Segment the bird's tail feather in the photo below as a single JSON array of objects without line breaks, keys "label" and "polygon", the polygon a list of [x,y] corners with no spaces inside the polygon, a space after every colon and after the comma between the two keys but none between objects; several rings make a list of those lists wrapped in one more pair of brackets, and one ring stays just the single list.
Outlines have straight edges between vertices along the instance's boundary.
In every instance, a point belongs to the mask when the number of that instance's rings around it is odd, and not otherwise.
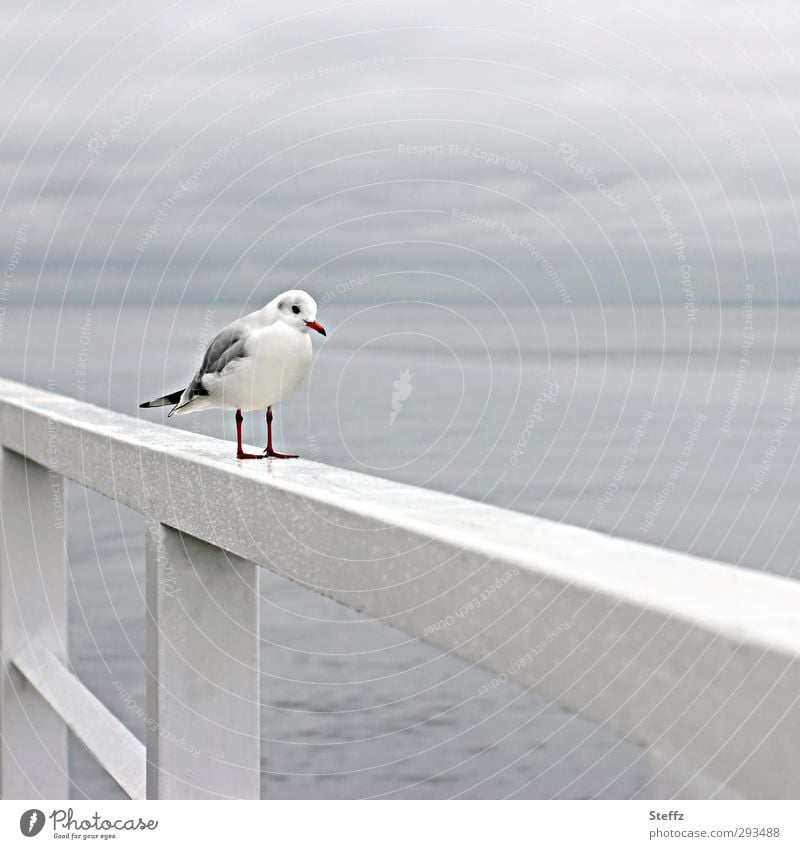
[{"label": "bird's tail feather", "polygon": [[185,391],[181,389],[153,400],[139,404],[140,408],[147,408],[158,407],[177,404]]}]

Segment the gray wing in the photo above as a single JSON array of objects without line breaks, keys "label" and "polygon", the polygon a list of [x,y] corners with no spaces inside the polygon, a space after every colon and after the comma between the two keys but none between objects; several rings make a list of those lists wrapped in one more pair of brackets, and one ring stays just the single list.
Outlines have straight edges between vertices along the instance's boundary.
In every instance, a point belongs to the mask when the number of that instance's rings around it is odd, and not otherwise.
[{"label": "gray wing", "polygon": [[200,368],[188,386],[181,403],[186,403],[194,397],[209,394],[203,386],[202,381],[206,375],[219,373],[232,362],[245,356],[245,348],[244,335],[241,328],[233,326],[224,329],[212,340],[207,349]]}]

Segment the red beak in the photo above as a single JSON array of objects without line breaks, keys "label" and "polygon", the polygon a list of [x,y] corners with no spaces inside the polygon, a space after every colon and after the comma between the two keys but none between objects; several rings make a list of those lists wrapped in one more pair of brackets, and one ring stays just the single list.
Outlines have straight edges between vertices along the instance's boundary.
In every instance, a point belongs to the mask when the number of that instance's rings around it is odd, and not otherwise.
[{"label": "red beak", "polygon": [[326,336],[327,334],[323,326],[319,322],[315,321],[307,322],[309,321],[305,322],[308,327],[315,330],[321,334],[321,335]]}]

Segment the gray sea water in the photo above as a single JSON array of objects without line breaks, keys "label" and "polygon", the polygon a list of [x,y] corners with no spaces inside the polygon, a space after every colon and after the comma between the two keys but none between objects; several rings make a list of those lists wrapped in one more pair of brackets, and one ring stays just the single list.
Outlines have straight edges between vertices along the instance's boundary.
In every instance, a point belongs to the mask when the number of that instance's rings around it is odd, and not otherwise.
[{"label": "gray sea water", "polygon": [[[800,308],[742,304],[698,306],[695,316],[676,306],[607,307],[407,303],[359,304],[342,297],[320,307],[328,339],[315,338],[316,361],[305,389],[277,410],[277,447],[330,463],[779,574],[793,575],[798,557],[797,404]],[[642,749],[509,684],[478,695],[489,674],[277,577],[265,573],[262,585],[263,796],[267,798],[458,797],[566,798],[664,796],[670,783],[652,773]],[[213,332],[243,312],[235,306],[47,305],[8,309],[0,326],[1,374],[135,415],[139,401],[182,386]],[[141,738],[144,733],[144,667],[143,534],[140,516],[74,484],[69,490],[70,652],[76,674]],[[120,797],[118,787],[72,741],[73,797]],[[232,439],[232,417],[213,412],[166,423]],[[249,441],[263,445],[263,420],[257,417]],[[157,409],[147,419],[167,421]],[[131,696],[120,700],[120,684]]]}]

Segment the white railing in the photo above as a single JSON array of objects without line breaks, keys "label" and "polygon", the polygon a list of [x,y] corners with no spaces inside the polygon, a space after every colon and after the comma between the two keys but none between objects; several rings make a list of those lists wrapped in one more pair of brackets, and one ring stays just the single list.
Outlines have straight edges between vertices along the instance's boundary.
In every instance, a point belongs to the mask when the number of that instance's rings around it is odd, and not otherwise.
[{"label": "white railing", "polygon": [[[259,797],[260,775],[258,569],[264,566],[484,667],[495,675],[486,688],[509,679],[648,747],[656,772],[664,770],[682,795],[798,798],[800,794],[800,583],[699,559],[307,461],[238,463],[229,443],[153,424],[0,379],[2,545],[0,549],[0,733],[0,794],[4,798],[64,798],[68,792],[67,727],[73,731],[131,798]],[[147,528],[148,716],[145,747],[72,675],[67,665],[64,477],[77,481],[144,514]]]}]

